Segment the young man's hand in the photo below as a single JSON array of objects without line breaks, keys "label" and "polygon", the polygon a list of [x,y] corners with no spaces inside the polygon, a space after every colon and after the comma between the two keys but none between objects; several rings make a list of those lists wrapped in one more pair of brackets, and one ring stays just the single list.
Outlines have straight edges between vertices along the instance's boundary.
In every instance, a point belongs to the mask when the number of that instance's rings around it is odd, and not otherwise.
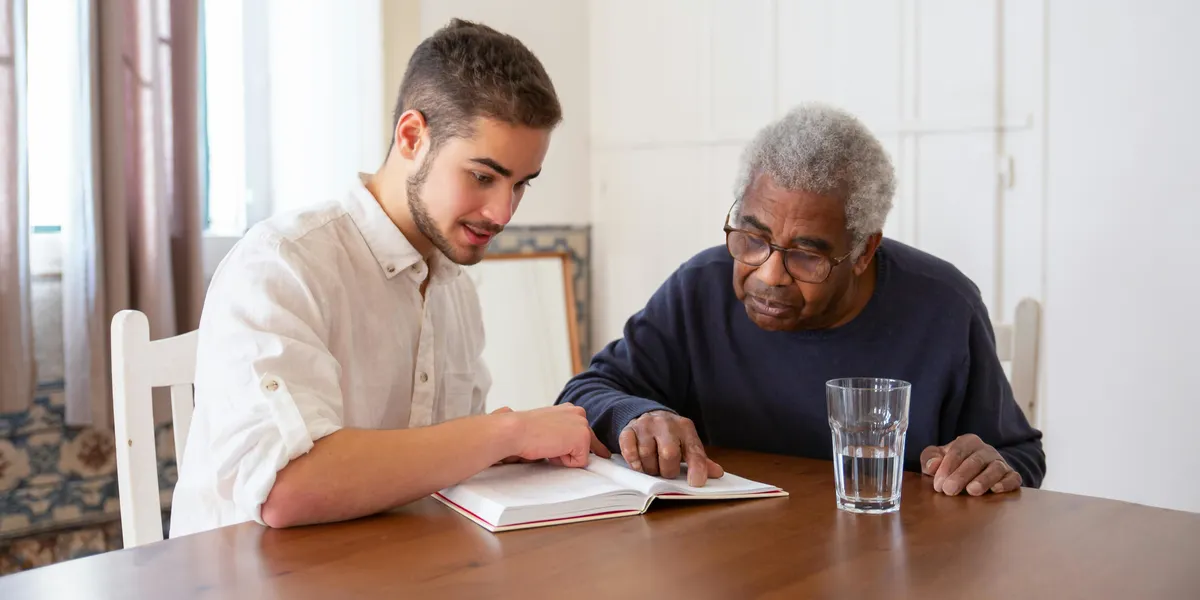
[{"label": "young man's hand", "polygon": [[505,406],[491,413],[506,420],[511,430],[512,453],[500,463],[532,462],[548,458],[552,463],[570,467],[583,467],[587,465],[589,452],[605,458],[612,455],[597,438],[587,422],[584,409],[570,404],[563,404],[545,408],[516,412]]}]

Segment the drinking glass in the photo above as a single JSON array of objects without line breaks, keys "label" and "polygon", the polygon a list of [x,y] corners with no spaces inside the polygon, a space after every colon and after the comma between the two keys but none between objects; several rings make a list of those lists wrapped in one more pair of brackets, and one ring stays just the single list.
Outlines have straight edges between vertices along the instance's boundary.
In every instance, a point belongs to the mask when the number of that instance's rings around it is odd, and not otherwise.
[{"label": "drinking glass", "polygon": [[843,378],[828,381],[826,385],[828,416],[831,429],[837,503],[839,508],[850,512],[878,514],[898,511],[900,506],[905,442],[908,423],[911,384],[905,381],[882,378]]}]

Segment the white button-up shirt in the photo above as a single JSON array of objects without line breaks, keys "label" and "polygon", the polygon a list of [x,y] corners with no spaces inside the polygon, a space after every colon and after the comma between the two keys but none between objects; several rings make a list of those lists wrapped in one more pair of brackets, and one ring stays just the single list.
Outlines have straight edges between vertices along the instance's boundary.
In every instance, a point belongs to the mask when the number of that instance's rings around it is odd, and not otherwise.
[{"label": "white button-up shirt", "polygon": [[[485,336],[478,297],[469,275],[439,252],[426,263],[360,182],[343,199],[296,213],[277,216],[253,227],[221,263],[210,284],[199,328],[194,415],[172,503],[171,537],[251,520],[262,522],[260,512],[280,468],[311,449],[315,441],[342,428],[392,429],[424,426],[483,412],[491,379],[481,357]],[[429,274],[430,280],[423,299],[419,287]]]}]

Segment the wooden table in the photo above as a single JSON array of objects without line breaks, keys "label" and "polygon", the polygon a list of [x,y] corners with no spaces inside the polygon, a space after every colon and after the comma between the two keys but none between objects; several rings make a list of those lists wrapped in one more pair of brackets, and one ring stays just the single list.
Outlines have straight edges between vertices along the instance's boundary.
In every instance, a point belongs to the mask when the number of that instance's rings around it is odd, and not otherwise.
[{"label": "wooden table", "polygon": [[345,523],[288,530],[269,530],[252,523],[67,562],[0,578],[0,598],[289,598],[592,598],[640,600],[655,598],[1001,598],[1200,598],[1200,515],[1036,490],[978,498],[935,495],[929,478],[906,473],[901,512],[889,515],[854,515],[835,509],[832,470],[829,462],[728,451],[712,453],[730,472],[784,487],[791,497],[717,503],[657,503],[646,516],[491,534],[429,498],[385,515]]}]

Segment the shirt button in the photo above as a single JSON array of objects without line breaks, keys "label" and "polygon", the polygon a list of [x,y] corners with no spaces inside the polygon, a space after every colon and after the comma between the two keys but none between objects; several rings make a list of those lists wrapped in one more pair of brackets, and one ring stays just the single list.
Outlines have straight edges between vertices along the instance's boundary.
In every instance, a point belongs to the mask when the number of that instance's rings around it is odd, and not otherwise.
[{"label": "shirt button", "polygon": [[265,384],[265,388],[269,391],[273,392],[278,390],[280,384],[275,380],[270,380]]},{"label": "shirt button", "polygon": [[396,267],[393,265],[387,265],[386,270],[389,274],[394,274],[396,271]]},{"label": "shirt button", "polygon": [[427,382],[428,378],[428,376],[425,372],[421,372],[419,375],[419,379],[421,383],[423,383]]}]

